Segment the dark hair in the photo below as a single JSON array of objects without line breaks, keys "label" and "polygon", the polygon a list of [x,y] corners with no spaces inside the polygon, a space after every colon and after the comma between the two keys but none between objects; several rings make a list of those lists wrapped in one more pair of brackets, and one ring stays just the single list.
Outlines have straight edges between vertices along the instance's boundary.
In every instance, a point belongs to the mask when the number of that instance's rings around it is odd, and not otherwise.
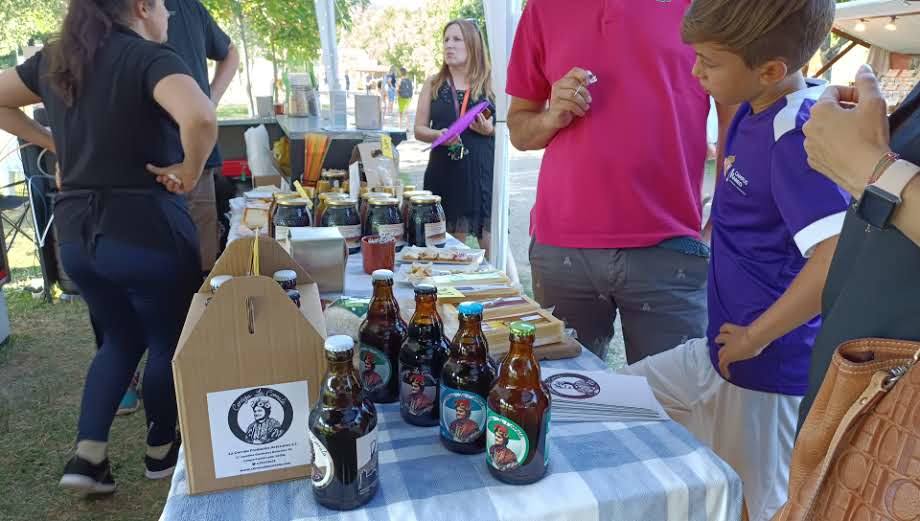
[{"label": "dark hair", "polygon": [[407,69],[405,67],[401,67],[399,70],[401,75],[406,75],[407,73]]},{"label": "dark hair", "polygon": [[[92,63],[97,51],[104,43],[110,34],[114,24],[123,21],[131,3],[136,0],[71,0],[59,34],[48,47],[47,54],[49,61],[48,72],[53,90],[63,99],[67,106],[71,106],[78,95],[82,86],[85,72]],[[156,0],[144,0],[149,6]]]},{"label": "dark hair", "polygon": [[790,72],[799,70],[809,61],[831,30],[835,14],[835,0],[786,0],[780,1],[750,0],[694,0],[683,20],[682,35],[684,42],[689,44],[714,43],[723,46],[741,57],[749,68],[754,68],[774,59],[784,60]]}]

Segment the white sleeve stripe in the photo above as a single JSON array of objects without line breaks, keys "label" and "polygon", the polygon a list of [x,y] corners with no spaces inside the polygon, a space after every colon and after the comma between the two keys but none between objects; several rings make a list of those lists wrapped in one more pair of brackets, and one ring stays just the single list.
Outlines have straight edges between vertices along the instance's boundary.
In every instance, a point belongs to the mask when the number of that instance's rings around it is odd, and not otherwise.
[{"label": "white sleeve stripe", "polygon": [[841,212],[824,217],[805,227],[794,236],[795,243],[804,257],[809,258],[812,254],[815,247],[822,242],[841,233],[846,215],[846,210]]}]

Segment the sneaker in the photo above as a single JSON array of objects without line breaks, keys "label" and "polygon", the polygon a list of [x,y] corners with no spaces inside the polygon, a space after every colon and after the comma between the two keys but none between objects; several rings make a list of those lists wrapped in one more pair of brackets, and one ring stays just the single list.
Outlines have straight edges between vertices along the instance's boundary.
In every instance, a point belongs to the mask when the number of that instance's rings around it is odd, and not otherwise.
[{"label": "sneaker", "polygon": [[132,387],[126,391],[119,405],[116,415],[120,416],[129,415],[137,411],[140,406],[138,393],[136,388]]},{"label": "sneaker", "polygon": [[145,467],[145,476],[149,479],[154,480],[158,480],[170,477],[172,475],[178,460],[178,455],[181,444],[181,439],[177,438],[164,458],[160,460],[152,458],[146,455],[144,459]]},{"label": "sneaker", "polygon": [[116,484],[112,475],[108,458],[97,466],[75,455],[65,466],[64,473],[59,483],[62,488],[75,491],[87,495],[112,494],[116,488]]}]

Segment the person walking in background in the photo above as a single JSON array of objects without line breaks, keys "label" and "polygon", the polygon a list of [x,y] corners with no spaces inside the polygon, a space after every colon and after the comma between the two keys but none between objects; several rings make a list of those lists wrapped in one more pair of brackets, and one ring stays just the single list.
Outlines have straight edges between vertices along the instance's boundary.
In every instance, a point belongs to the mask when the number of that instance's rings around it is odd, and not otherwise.
[{"label": "person walking in background", "polygon": [[[578,331],[579,339],[603,360],[614,332],[616,314],[621,313],[627,360],[631,364],[689,339],[703,337],[706,329],[706,283],[709,249],[701,240],[701,192],[706,152],[706,120],[710,110],[709,98],[691,73],[695,52],[680,40],[680,22],[691,0],[667,2],[589,1],[576,9],[566,0],[528,1],[519,24],[508,69],[507,93],[513,97],[507,118],[512,142],[520,151],[546,149],[540,169],[535,206],[531,214],[531,260],[535,297]],[[734,110],[719,109],[721,136],[727,127]],[[578,27],[578,38],[572,39],[572,27]]]},{"label": "person walking in background", "polygon": [[[168,44],[186,64],[201,91],[217,106],[235,76],[240,60],[239,53],[227,35],[198,0],[165,0],[166,8],[171,13],[168,31]],[[221,175],[222,160],[219,147],[215,145],[206,163],[200,179],[194,190],[186,195],[188,206],[197,230],[200,246],[201,268],[204,277],[210,271],[216,260],[220,247],[221,239],[215,183]],[[118,409],[118,415],[130,414],[139,408],[138,375],[135,375]],[[182,148],[179,134],[174,134],[171,141],[180,159]],[[214,79],[209,79],[208,60],[216,61]],[[98,346],[102,345],[100,328],[93,324]]]},{"label": "person walking in background", "polygon": [[398,86],[398,93],[399,128],[406,128],[407,132],[409,131],[410,119],[409,121],[408,112],[414,93],[414,85],[405,68],[401,66],[400,71],[400,76]]},{"label": "person walking in background", "polygon": [[[144,375],[147,423],[146,477],[159,480],[171,475],[178,458],[177,412],[171,362],[192,296],[202,280],[198,237],[184,196],[195,188],[216,142],[217,126],[214,105],[197,84],[188,66],[166,43],[169,13],[163,0],[71,0],[58,38],[19,67],[0,74],[0,128],[55,151],[61,163],[61,191],[53,205],[62,266],[75,283],[100,329],[103,343],[89,366],[82,398],[75,453],[66,465],[59,485],[86,494],[113,493],[116,487],[108,457],[108,434],[119,403],[145,350],[149,354]],[[51,145],[46,131],[27,118],[17,107],[43,102],[47,110],[55,145]],[[181,147],[172,145],[173,138],[181,140]]]},{"label": "person walking in background", "polygon": [[[446,218],[447,230],[461,241],[466,241],[468,234],[477,237],[482,248],[489,250],[495,141],[493,117],[480,114],[472,124],[451,147],[440,146],[431,150],[428,164],[424,177],[424,188],[441,196]],[[491,87],[491,65],[480,30],[473,22],[466,20],[455,20],[448,23],[443,31],[444,45],[443,63],[439,72],[425,81],[420,94],[415,121],[415,137],[419,140],[430,144],[470,108],[484,100],[494,103],[494,94]],[[401,103],[403,92],[401,83],[400,89]]]},{"label": "person walking in background", "polygon": [[350,91],[350,77],[347,71],[346,70],[345,77],[345,88],[346,92]]},{"label": "person walking in background", "polygon": [[397,76],[395,67],[392,67],[389,73],[385,76],[386,90],[385,113],[386,115],[392,114],[396,103],[397,80]]}]

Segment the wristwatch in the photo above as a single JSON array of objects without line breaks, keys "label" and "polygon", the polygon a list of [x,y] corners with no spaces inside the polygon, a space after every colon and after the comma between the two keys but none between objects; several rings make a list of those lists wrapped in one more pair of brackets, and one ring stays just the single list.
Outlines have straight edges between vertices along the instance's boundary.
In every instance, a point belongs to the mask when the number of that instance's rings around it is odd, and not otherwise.
[{"label": "wristwatch", "polygon": [[863,220],[877,228],[884,229],[889,227],[892,218],[897,208],[902,203],[901,194],[908,183],[920,172],[920,168],[904,160],[897,160],[890,165],[878,178],[875,182],[866,187],[859,204],[858,211]]}]

